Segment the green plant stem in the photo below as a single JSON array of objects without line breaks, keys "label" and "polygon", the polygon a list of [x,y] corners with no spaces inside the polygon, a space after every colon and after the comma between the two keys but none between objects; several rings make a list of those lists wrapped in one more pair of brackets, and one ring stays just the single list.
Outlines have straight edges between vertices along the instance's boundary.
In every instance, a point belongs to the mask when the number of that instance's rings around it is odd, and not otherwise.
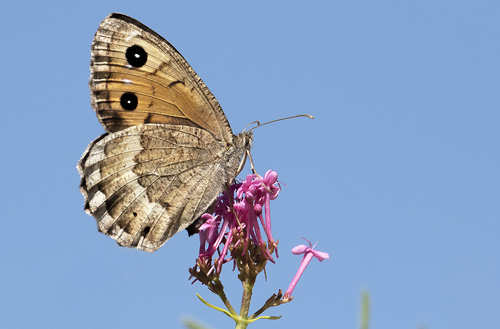
[{"label": "green plant stem", "polygon": [[247,328],[248,324],[248,316],[253,288],[256,278],[253,276],[247,276],[242,283],[243,287],[243,292],[239,318],[243,320],[236,323],[236,329],[242,329]]},{"label": "green plant stem", "polygon": [[370,302],[369,293],[367,292],[363,292],[362,295],[361,305],[360,324],[360,329],[368,329],[369,327],[370,306]]},{"label": "green plant stem", "polygon": [[223,288],[221,288],[222,286],[219,280],[214,280],[216,283],[217,289],[214,289],[217,294],[223,302],[229,312],[234,315],[238,315],[237,314],[235,310],[232,306],[224,292]]},{"label": "green plant stem", "polygon": [[246,329],[248,325],[248,323],[244,321],[239,321],[236,323],[236,327],[234,328],[239,329]]}]

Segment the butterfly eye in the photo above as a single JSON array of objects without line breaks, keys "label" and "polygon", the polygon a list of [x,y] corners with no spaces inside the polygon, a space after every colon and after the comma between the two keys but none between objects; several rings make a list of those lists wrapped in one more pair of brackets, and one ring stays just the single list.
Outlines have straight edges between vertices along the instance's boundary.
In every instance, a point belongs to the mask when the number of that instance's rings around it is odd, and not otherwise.
[{"label": "butterfly eye", "polygon": [[134,93],[130,92],[125,92],[120,98],[120,102],[121,106],[124,110],[128,110],[131,111],[136,109],[138,104],[138,100],[136,95]]},{"label": "butterfly eye", "polygon": [[133,45],[126,50],[126,58],[129,64],[134,67],[139,68],[137,67],[142,67],[146,62],[148,57],[146,52],[142,47],[137,45]]}]

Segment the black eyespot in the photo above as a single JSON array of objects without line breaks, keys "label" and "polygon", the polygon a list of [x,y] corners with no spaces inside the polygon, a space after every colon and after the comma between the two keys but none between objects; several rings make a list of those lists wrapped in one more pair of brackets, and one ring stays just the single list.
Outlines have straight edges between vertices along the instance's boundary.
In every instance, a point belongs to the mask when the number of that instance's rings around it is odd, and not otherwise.
[{"label": "black eyespot", "polygon": [[134,67],[142,67],[147,61],[147,56],[148,58],[146,51],[141,47],[137,45],[133,45],[126,50],[126,58],[129,64]]},{"label": "black eyespot", "polygon": [[120,102],[121,106],[123,109],[131,111],[136,109],[138,104],[138,99],[136,95],[134,93],[130,92],[125,92],[120,98]]},{"label": "black eyespot", "polygon": [[151,226],[146,226],[143,231],[144,234],[148,234],[149,233],[151,228],[149,227]]},{"label": "black eyespot", "polygon": [[136,217],[137,217],[137,213],[135,212],[133,212],[133,216]]}]

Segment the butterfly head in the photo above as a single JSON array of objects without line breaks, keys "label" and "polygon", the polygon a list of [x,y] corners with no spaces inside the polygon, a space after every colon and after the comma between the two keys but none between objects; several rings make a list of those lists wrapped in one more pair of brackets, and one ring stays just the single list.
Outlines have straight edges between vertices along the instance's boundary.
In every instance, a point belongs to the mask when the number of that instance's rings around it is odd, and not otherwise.
[{"label": "butterfly head", "polygon": [[241,135],[242,142],[241,140],[242,145],[241,147],[246,150],[250,150],[252,146],[253,138],[253,132],[251,131],[247,131],[239,134],[240,137]]}]

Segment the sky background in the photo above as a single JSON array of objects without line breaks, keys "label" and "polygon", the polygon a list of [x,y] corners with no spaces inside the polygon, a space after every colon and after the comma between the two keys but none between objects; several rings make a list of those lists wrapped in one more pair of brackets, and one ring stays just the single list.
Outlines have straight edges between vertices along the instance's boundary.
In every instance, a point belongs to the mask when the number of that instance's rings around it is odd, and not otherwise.
[{"label": "sky background", "polygon": [[[219,100],[235,133],[254,120],[265,121],[302,113],[314,114],[315,120],[297,119],[255,129],[253,156],[258,172],[275,169],[284,187],[278,199],[272,203],[273,235],[280,240],[278,264],[267,266],[267,283],[261,277],[256,284],[251,312],[257,310],[272,293],[287,288],[301,260],[289,251],[305,237],[318,244],[316,249],[330,253],[330,259],[321,263],[313,261],[297,286],[293,302],[267,311],[264,315],[283,315],[277,322],[258,321],[248,328],[358,328],[361,293],[368,290],[371,300],[371,328],[454,328],[500,328],[500,190],[500,42],[499,1],[250,1],[139,1],[7,1],[0,12],[2,123],[0,132],[2,231],[0,242],[0,328],[181,328],[184,317],[194,318],[213,328],[233,328],[232,320],[198,302],[196,292],[219,307],[222,303],[200,283],[190,284],[188,271],[197,257],[198,240],[182,232],[153,254],[118,247],[113,240],[98,232],[93,218],[84,213],[76,165],[88,143],[104,132],[91,108],[88,87],[90,44],[100,21],[113,11],[133,16],[165,37],[183,54]],[[227,268],[222,278],[232,304],[238,306],[242,288]]]}]

